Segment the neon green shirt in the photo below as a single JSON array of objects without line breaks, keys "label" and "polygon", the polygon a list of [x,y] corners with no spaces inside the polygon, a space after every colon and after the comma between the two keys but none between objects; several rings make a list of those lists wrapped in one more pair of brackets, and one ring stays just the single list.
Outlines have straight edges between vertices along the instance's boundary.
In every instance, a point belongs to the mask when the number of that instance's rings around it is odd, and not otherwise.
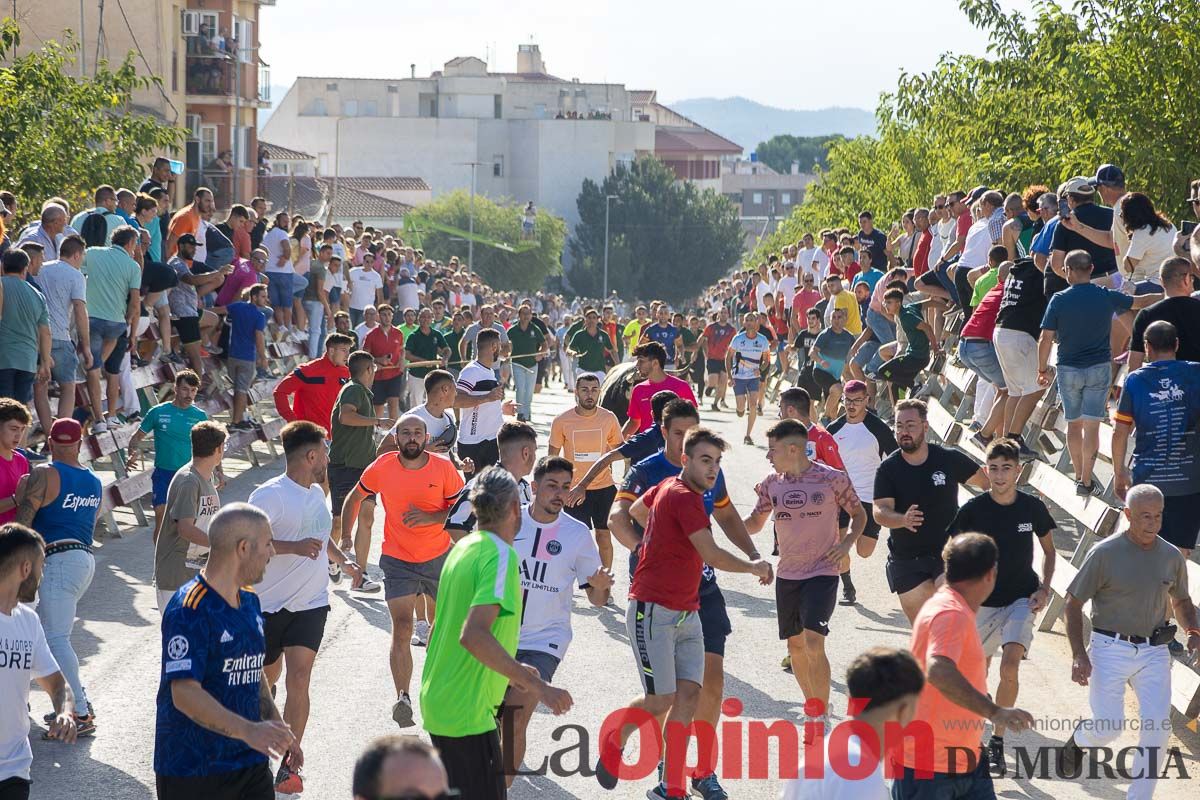
[{"label": "neon green shirt", "polygon": [[519,638],[522,603],[518,570],[519,557],[513,547],[495,534],[480,530],[463,538],[450,550],[442,571],[438,588],[438,617],[430,639],[422,677],[419,699],[425,730],[434,736],[465,737],[489,732],[496,728],[495,714],[508,688],[508,678],[487,668],[460,644],[459,639],[470,609],[475,606],[498,605],[499,613],[490,631],[510,655],[515,655]]},{"label": "neon green shirt", "polygon": [[640,337],[643,324],[636,317],[626,324],[622,331],[622,337],[627,344],[627,350],[631,351],[637,344]]},{"label": "neon green shirt", "polygon": [[972,308],[976,307],[987,293],[998,283],[998,270],[993,268],[984,273],[974,284],[972,298],[970,304]]}]

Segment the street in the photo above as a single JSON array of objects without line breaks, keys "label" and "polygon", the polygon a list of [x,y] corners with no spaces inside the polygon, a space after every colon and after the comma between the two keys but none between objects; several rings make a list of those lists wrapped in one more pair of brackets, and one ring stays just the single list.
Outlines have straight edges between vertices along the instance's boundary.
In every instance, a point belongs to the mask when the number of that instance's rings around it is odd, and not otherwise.
[{"label": "street", "polygon": [[[154,797],[153,758],[155,703],[160,667],[159,617],[153,601],[151,533],[145,529],[98,547],[96,577],[80,608],[73,641],[82,661],[82,677],[95,706],[99,728],[95,737],[70,745],[42,741],[40,720],[50,704],[40,689],[33,693],[34,798],[54,798],[95,791],[106,800],[136,800]],[[624,606],[628,581],[624,549],[617,547],[615,605],[595,610],[576,592],[573,641],[554,682],[574,696],[574,710],[559,718],[540,708],[529,728],[527,765],[535,767],[547,759],[555,775],[518,777],[511,793],[512,798],[640,798],[652,784],[652,778],[621,784],[614,793],[604,792],[590,775],[602,719],[634,697],[640,688],[625,630]],[[351,770],[359,751],[374,736],[398,732],[389,714],[394,697],[388,668],[389,618],[381,596],[350,595],[346,582],[337,588],[313,676],[311,718],[305,738],[305,797],[315,800],[349,799]],[[727,647],[725,696],[741,701],[742,778],[721,778],[732,797],[776,798],[779,791],[777,748],[772,744],[768,778],[748,778],[749,722],[800,721],[804,711],[794,676],[779,669],[785,650],[777,636],[773,587],[761,587],[750,575],[719,575],[734,630]],[[1011,749],[1055,746],[1068,737],[1074,719],[1087,714],[1087,689],[1071,683],[1067,640],[1061,625],[1052,634],[1038,634],[1021,671],[1020,706],[1032,711],[1039,721],[1038,729],[1007,737],[1010,772],[1016,766]],[[844,670],[852,657],[871,645],[906,646],[910,631],[894,597],[888,593],[882,570],[887,547],[882,543],[868,562],[856,560],[853,569],[860,604],[836,609],[827,645],[833,672],[835,725],[845,714]],[[776,414],[770,405],[754,432],[756,447],[741,445],[745,424],[731,412],[702,412],[703,421],[735,443],[722,465],[734,503],[744,515],[752,505],[754,483],[768,472],[764,434]],[[1022,776],[997,781],[997,795],[1007,798],[1124,798],[1126,782],[1115,779],[1064,781]],[[536,395],[534,417],[543,451],[551,419],[571,401],[560,387]],[[223,503],[245,499],[256,485],[282,468],[279,462],[240,473],[221,494]],[[1184,730],[1185,739],[1171,738],[1189,775],[1197,774],[1200,738]],[[1171,771],[1172,779],[1159,782],[1156,798],[1194,797],[1196,783]],[[373,564],[377,563],[383,522],[382,510],[376,515]],[[414,706],[425,651],[415,647]],[[1058,531],[1060,553],[1069,548],[1069,532]],[[760,537],[762,552],[770,552],[769,526]],[[1136,731],[1124,733],[1117,746],[1134,744]],[[631,742],[626,761],[636,761]],[[717,774],[735,775],[727,764]]]}]

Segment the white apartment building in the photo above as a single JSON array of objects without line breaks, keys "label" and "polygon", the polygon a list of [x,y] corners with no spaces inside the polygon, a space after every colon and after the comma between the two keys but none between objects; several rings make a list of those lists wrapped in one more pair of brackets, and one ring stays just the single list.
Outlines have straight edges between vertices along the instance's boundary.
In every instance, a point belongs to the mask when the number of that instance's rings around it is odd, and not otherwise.
[{"label": "white apartment building", "polygon": [[584,178],[602,181],[616,165],[655,151],[655,123],[633,114],[632,93],[620,84],[587,83],[548,74],[537,45],[520,45],[517,73],[489,72],[484,61],[474,57],[456,57],[428,77],[392,79],[299,77],[261,130],[262,139],[316,156],[318,175],[342,177],[410,176],[423,179],[434,195],[471,187],[473,169],[476,191],[493,199],[509,198],[522,204],[528,201],[565,219],[571,229],[578,221],[576,202]]}]

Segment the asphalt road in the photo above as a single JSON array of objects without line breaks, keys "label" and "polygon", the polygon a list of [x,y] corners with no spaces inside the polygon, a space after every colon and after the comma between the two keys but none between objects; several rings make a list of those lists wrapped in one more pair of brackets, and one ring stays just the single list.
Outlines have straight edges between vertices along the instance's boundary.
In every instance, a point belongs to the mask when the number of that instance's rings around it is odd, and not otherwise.
[{"label": "asphalt road", "polygon": [[[73,641],[82,661],[82,677],[98,713],[98,735],[71,746],[42,741],[37,721],[33,731],[35,798],[57,798],[95,791],[107,800],[154,798],[152,765],[156,692],[159,680],[159,621],[151,585],[152,549],[148,530],[105,543],[98,549],[95,581],[81,604]],[[616,600],[620,608],[593,609],[580,593],[575,599],[574,640],[555,681],[572,693],[576,706],[562,718],[540,709],[530,725],[527,764],[535,767],[548,758],[559,774],[517,778],[512,798],[641,798],[653,779],[622,784],[611,794],[578,770],[595,762],[595,742],[604,717],[634,697],[640,686],[625,631],[624,604],[628,582],[622,550],[618,547]],[[349,799],[352,765],[366,741],[397,730],[390,717],[392,685],[388,669],[389,620],[382,599],[370,599],[337,589],[313,677],[311,718],[305,738],[307,797],[316,800]],[[779,669],[784,650],[777,637],[773,589],[759,586],[748,574],[720,576],[733,626],[726,657],[726,696],[742,702],[742,723],[801,720],[802,700],[795,678]],[[909,628],[883,578],[883,546],[868,562],[856,561],[853,569],[860,604],[836,609],[827,646],[833,671],[834,715],[845,713],[844,668],[857,653],[871,645],[905,646]],[[1007,738],[1010,745],[1045,746],[1060,743],[1087,706],[1086,689],[1070,683],[1066,642],[1061,626],[1051,634],[1039,634],[1021,672],[1021,705],[1038,716],[1039,729]],[[752,505],[754,483],[766,474],[764,422],[759,421],[754,448],[740,444],[745,427],[730,413],[703,412],[704,420],[736,443],[723,465],[734,502],[744,513]],[[997,782],[998,797],[1035,799],[1123,798],[1126,785],[1119,780],[1068,781],[1010,776]],[[778,797],[778,750],[772,745],[768,778],[723,781],[733,798]],[[255,486],[281,469],[278,463],[242,472],[223,492],[223,502],[245,499]],[[544,436],[554,415],[568,406],[569,397],[560,388],[536,396],[533,422]],[[1200,774],[1200,739],[1188,731],[1172,739],[1190,776]],[[1195,781],[1175,779],[1160,781],[1156,798],[1195,797]],[[35,722],[50,708],[47,698],[37,690],[31,702]],[[375,525],[377,560],[384,516],[380,512]],[[424,659],[423,649],[415,648],[417,682]],[[1117,746],[1134,744],[1136,734],[1126,733]],[[1059,552],[1070,546],[1069,532],[1063,532]]]}]

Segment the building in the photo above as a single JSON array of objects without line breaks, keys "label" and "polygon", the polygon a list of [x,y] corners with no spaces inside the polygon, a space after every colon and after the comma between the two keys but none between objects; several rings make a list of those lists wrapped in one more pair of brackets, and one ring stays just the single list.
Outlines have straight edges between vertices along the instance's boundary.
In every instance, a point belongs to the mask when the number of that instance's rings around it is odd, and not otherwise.
[{"label": "building", "polygon": [[689,118],[657,102],[655,90],[634,90],[631,94],[636,118],[655,123],[655,156],[671,168],[679,179],[692,182],[700,189],[721,190],[722,163],[740,157],[743,151],[741,146],[700,125]]},{"label": "building", "polygon": [[[254,193],[258,151],[255,124],[256,109],[269,105],[267,68],[259,56],[258,19],[260,5],[274,5],[274,0],[123,0],[118,4],[94,0],[38,0],[19,9],[18,20],[25,32],[19,53],[29,52],[48,40],[63,39],[65,29],[80,32],[79,74],[94,74],[97,57],[118,65],[130,51],[135,53],[139,73],[157,75],[161,84],[134,92],[132,112],[148,114],[186,131],[186,143],[180,152],[162,154],[185,161],[187,179],[178,184],[176,202],[185,202],[191,190],[202,182],[213,186],[219,206],[227,207],[231,199],[248,200]],[[228,168],[216,165],[221,154],[227,154]]]},{"label": "building", "polygon": [[800,172],[798,163],[793,163],[791,173],[780,174],[762,162],[740,159],[726,164],[720,179],[720,191],[739,208],[743,228],[746,232],[748,245],[754,245],[760,237],[774,232],[780,221],[790,216],[794,208],[802,202],[806,186],[816,179],[815,175]]},{"label": "building", "polygon": [[[431,196],[474,186],[479,193],[497,200],[529,201],[564,218],[572,228],[578,220],[576,201],[584,179],[602,180],[620,163],[628,163],[655,150],[655,124],[633,116],[630,92],[621,84],[591,83],[557,77],[548,71],[536,44],[519,46],[516,72],[492,72],[483,60],[469,56],[451,59],[430,76],[389,79],[302,77],[296,80],[264,126],[262,137],[281,146],[316,155],[319,176],[356,180],[381,180],[380,176],[411,176],[423,180]],[[419,205],[419,198],[399,194],[427,189],[365,189],[406,204]]]}]

